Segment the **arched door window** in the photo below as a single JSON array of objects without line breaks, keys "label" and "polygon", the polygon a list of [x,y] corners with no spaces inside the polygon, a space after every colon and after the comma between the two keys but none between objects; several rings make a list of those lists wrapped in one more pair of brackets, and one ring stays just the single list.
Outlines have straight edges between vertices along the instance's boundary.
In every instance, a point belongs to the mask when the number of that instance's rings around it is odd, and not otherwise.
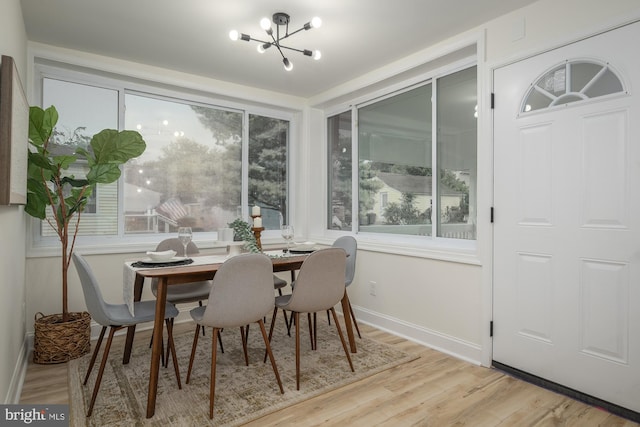
[{"label": "arched door window", "polygon": [[520,112],[524,113],[603,96],[617,93],[626,92],[622,81],[608,63],[604,63],[596,60],[574,60],[564,62],[547,71],[532,84],[522,102]]}]

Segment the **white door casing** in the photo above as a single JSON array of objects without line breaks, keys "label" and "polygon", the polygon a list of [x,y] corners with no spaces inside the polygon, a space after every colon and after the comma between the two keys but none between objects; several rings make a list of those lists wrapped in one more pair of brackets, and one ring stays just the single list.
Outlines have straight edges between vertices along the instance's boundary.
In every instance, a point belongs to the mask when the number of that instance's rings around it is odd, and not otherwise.
[{"label": "white door casing", "polygon": [[[634,88],[640,86],[640,58],[630,40],[640,40],[640,23],[636,23],[494,70],[495,109],[494,114],[494,216],[493,360],[640,413],[640,96]],[[610,65],[623,82],[626,92],[521,113],[524,98],[532,84],[548,70],[561,63],[588,60]],[[566,83],[560,77],[555,84]]]}]

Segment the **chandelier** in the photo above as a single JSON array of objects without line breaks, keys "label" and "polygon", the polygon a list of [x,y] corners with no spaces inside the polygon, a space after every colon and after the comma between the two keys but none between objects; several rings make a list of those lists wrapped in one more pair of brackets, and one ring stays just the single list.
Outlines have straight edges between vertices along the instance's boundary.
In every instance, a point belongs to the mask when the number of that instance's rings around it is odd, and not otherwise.
[{"label": "chandelier", "polygon": [[[260,24],[261,28],[265,30],[271,40],[262,40],[254,38],[249,35],[233,30],[228,34],[230,38],[235,41],[239,39],[247,42],[252,41],[258,42],[257,51],[263,53],[272,46],[276,48],[282,57],[285,70],[291,71],[293,67],[292,63],[284,54],[283,49],[299,52],[306,56],[312,57],[317,60],[321,58],[321,52],[318,50],[313,51],[305,49],[299,49],[283,45],[282,41],[295,34],[303,30],[308,30],[312,28],[319,28],[322,23],[321,18],[315,17],[309,22],[300,28],[290,33],[289,30],[290,16],[285,13],[280,12],[273,14],[272,21],[265,17],[261,19]],[[275,32],[271,25],[275,23]]]}]

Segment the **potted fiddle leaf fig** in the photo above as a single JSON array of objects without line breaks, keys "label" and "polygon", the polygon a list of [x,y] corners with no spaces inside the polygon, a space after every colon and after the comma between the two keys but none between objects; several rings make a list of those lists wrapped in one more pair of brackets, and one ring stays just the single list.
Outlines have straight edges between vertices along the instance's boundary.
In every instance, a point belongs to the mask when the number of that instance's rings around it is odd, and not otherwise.
[{"label": "potted fiddle leaf fig", "polygon": [[[54,106],[44,109],[32,105],[29,112],[29,141],[26,214],[45,221],[55,231],[61,244],[62,313],[47,316],[37,313],[35,321],[34,346],[34,363],[61,363],[88,353],[90,349],[90,318],[88,313],[70,313],[68,309],[68,272],[78,232],[81,216],[96,185],[114,183],[121,176],[120,166],[129,160],[139,156],[144,152],[146,145],[141,135],[136,131],[105,129],[94,135],[87,147],[77,146],[71,155],[69,146],[56,144],[58,113]],[[86,176],[75,176],[72,171],[86,170]]]}]

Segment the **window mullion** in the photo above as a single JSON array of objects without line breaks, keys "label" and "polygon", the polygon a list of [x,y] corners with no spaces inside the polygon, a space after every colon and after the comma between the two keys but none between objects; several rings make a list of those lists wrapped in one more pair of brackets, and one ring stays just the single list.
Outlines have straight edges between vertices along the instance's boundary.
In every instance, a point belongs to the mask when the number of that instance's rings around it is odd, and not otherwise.
[{"label": "window mullion", "polygon": [[437,96],[438,90],[438,79],[433,79],[432,84],[431,110],[432,112],[432,137],[431,156],[432,162],[431,169],[432,178],[431,199],[431,238],[433,239],[438,236],[437,232],[440,225],[440,216],[438,190],[439,175],[438,170],[438,120]]},{"label": "window mullion", "polygon": [[353,233],[357,233],[359,229],[359,201],[360,197],[359,188],[360,183],[359,182],[359,141],[358,137],[359,133],[358,125],[359,127],[358,109],[356,106],[352,106],[351,110],[352,114],[352,128],[351,132],[352,138],[352,198],[352,219],[351,230]]},{"label": "window mullion", "polygon": [[242,218],[248,218],[250,213],[249,208],[248,182],[249,180],[249,112],[245,111],[243,115],[242,133],[241,154],[242,163],[241,168],[242,179],[241,182],[241,210],[240,214]]},{"label": "window mullion", "polygon": [[[124,196],[125,182],[124,165],[120,165],[121,175],[117,182],[117,215],[118,219],[117,232],[119,237],[123,237],[125,234],[125,228],[126,224],[125,217]],[[124,130],[126,125],[125,122],[126,109],[125,98],[125,92],[124,88],[118,88],[118,131]]]}]

